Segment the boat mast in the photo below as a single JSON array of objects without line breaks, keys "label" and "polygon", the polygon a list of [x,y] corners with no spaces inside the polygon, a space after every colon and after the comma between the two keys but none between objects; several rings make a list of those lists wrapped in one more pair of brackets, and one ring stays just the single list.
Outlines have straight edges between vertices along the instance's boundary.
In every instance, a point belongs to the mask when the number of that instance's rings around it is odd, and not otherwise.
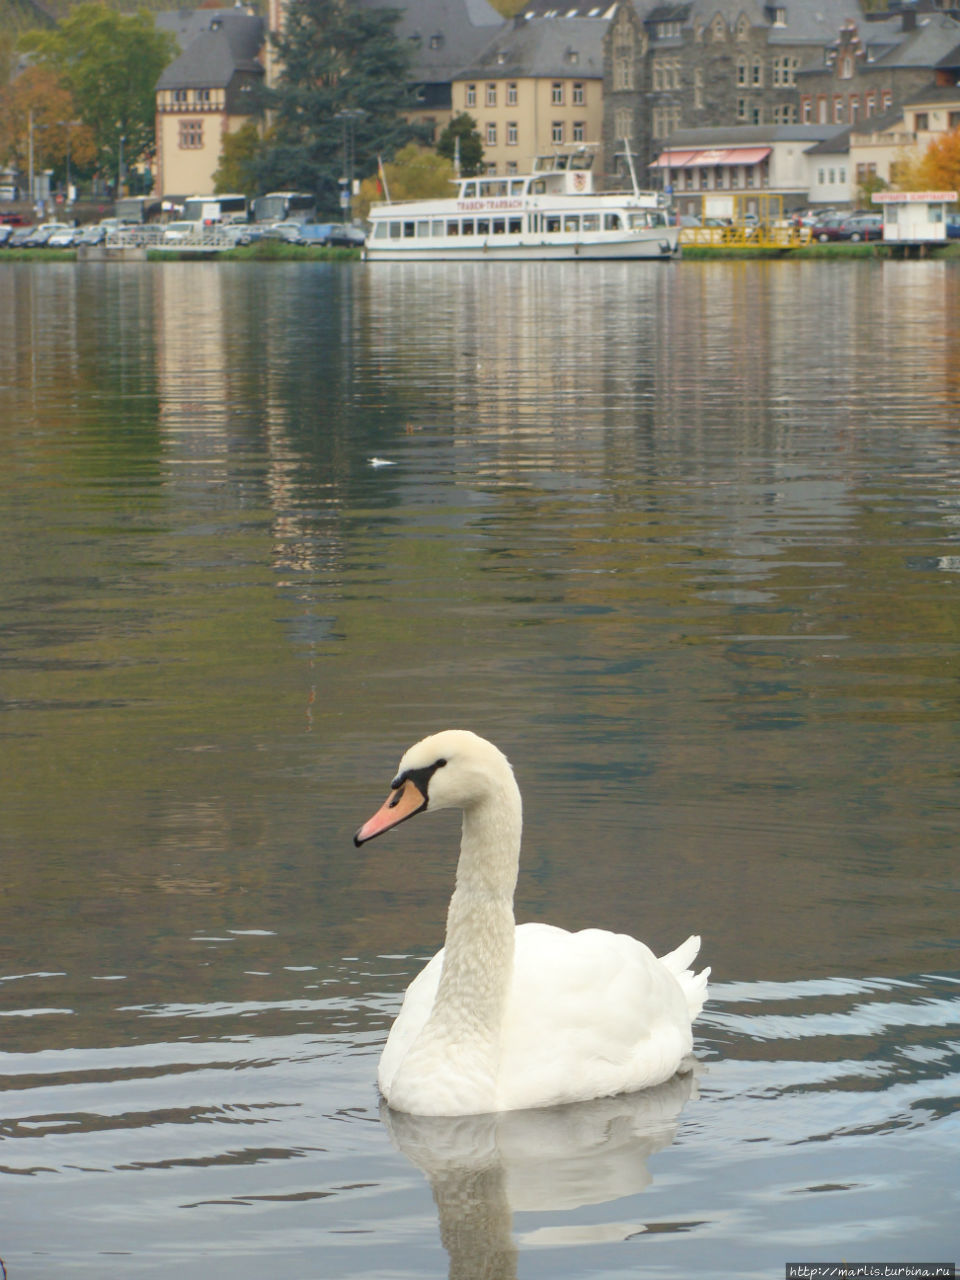
[{"label": "boat mast", "polygon": [[640,193],[633,158],[628,138],[624,137],[624,149],[633,188],[633,193],[636,198]]}]

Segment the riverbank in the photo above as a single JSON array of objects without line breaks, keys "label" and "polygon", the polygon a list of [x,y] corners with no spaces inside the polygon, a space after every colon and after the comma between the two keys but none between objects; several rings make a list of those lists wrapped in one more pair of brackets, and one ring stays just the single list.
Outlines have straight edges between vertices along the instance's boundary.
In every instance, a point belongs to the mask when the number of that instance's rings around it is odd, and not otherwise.
[{"label": "riverbank", "polygon": [[[816,244],[794,249],[688,245],[683,247],[682,260],[704,261],[771,259],[812,260],[889,259],[903,257],[903,248],[875,242],[854,244],[841,242],[829,244]],[[360,261],[361,253],[359,249],[297,245],[273,240],[265,240],[254,244],[211,253],[200,260],[236,261]],[[76,249],[39,249],[0,249],[0,261],[76,261]],[[922,255],[929,259],[960,259],[960,241],[940,246],[929,246]],[[148,261],[196,260],[200,254],[147,250]]]}]

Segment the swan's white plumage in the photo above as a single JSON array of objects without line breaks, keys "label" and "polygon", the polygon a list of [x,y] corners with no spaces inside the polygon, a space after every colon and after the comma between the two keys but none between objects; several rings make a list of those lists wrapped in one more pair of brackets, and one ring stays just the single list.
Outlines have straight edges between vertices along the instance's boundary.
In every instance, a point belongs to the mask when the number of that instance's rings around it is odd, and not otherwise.
[{"label": "swan's white plumage", "polygon": [[[543,923],[513,925],[512,902],[519,854],[520,799],[509,763],[493,745],[464,731],[446,731],[415,745],[403,757],[393,796],[402,796],[406,777],[430,775],[426,785],[428,808],[460,807],[465,814],[456,888],[449,909],[446,945],[411,983],[382,1053],[377,1080],[390,1107],[422,1115],[461,1115],[557,1105],[642,1089],[670,1079],[693,1050],[691,1023],[703,1006],[709,969],[696,976],[690,968],[701,940],[694,936],[661,960],[644,944],[628,936],[595,929],[572,933]],[[358,832],[358,839],[366,839],[379,815]],[[378,834],[390,824],[388,817],[369,834]]]}]

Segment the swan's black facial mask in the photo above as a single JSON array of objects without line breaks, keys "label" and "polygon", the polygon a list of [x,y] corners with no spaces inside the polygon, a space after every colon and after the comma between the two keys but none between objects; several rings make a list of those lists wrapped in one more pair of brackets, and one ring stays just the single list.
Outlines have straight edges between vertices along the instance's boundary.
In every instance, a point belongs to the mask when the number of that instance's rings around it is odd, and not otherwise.
[{"label": "swan's black facial mask", "polygon": [[432,765],[419,769],[406,770],[395,778],[391,785],[391,793],[378,811],[355,833],[354,842],[357,847],[425,810],[429,802],[428,789],[430,780],[437,769],[445,765],[447,761],[440,759]]}]

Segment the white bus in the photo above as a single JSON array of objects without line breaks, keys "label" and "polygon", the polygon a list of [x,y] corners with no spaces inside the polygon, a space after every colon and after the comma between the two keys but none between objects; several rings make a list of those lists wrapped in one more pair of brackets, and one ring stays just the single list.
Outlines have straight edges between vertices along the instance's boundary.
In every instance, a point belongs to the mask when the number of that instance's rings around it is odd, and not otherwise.
[{"label": "white bus", "polygon": [[247,222],[249,213],[247,196],[240,194],[227,194],[225,195],[193,196],[184,201],[183,220],[201,222],[205,225],[213,225],[219,223]]},{"label": "white bus", "polygon": [[253,200],[253,221],[258,223],[283,221],[314,222],[316,215],[316,197],[309,193],[289,191],[268,193]]}]

